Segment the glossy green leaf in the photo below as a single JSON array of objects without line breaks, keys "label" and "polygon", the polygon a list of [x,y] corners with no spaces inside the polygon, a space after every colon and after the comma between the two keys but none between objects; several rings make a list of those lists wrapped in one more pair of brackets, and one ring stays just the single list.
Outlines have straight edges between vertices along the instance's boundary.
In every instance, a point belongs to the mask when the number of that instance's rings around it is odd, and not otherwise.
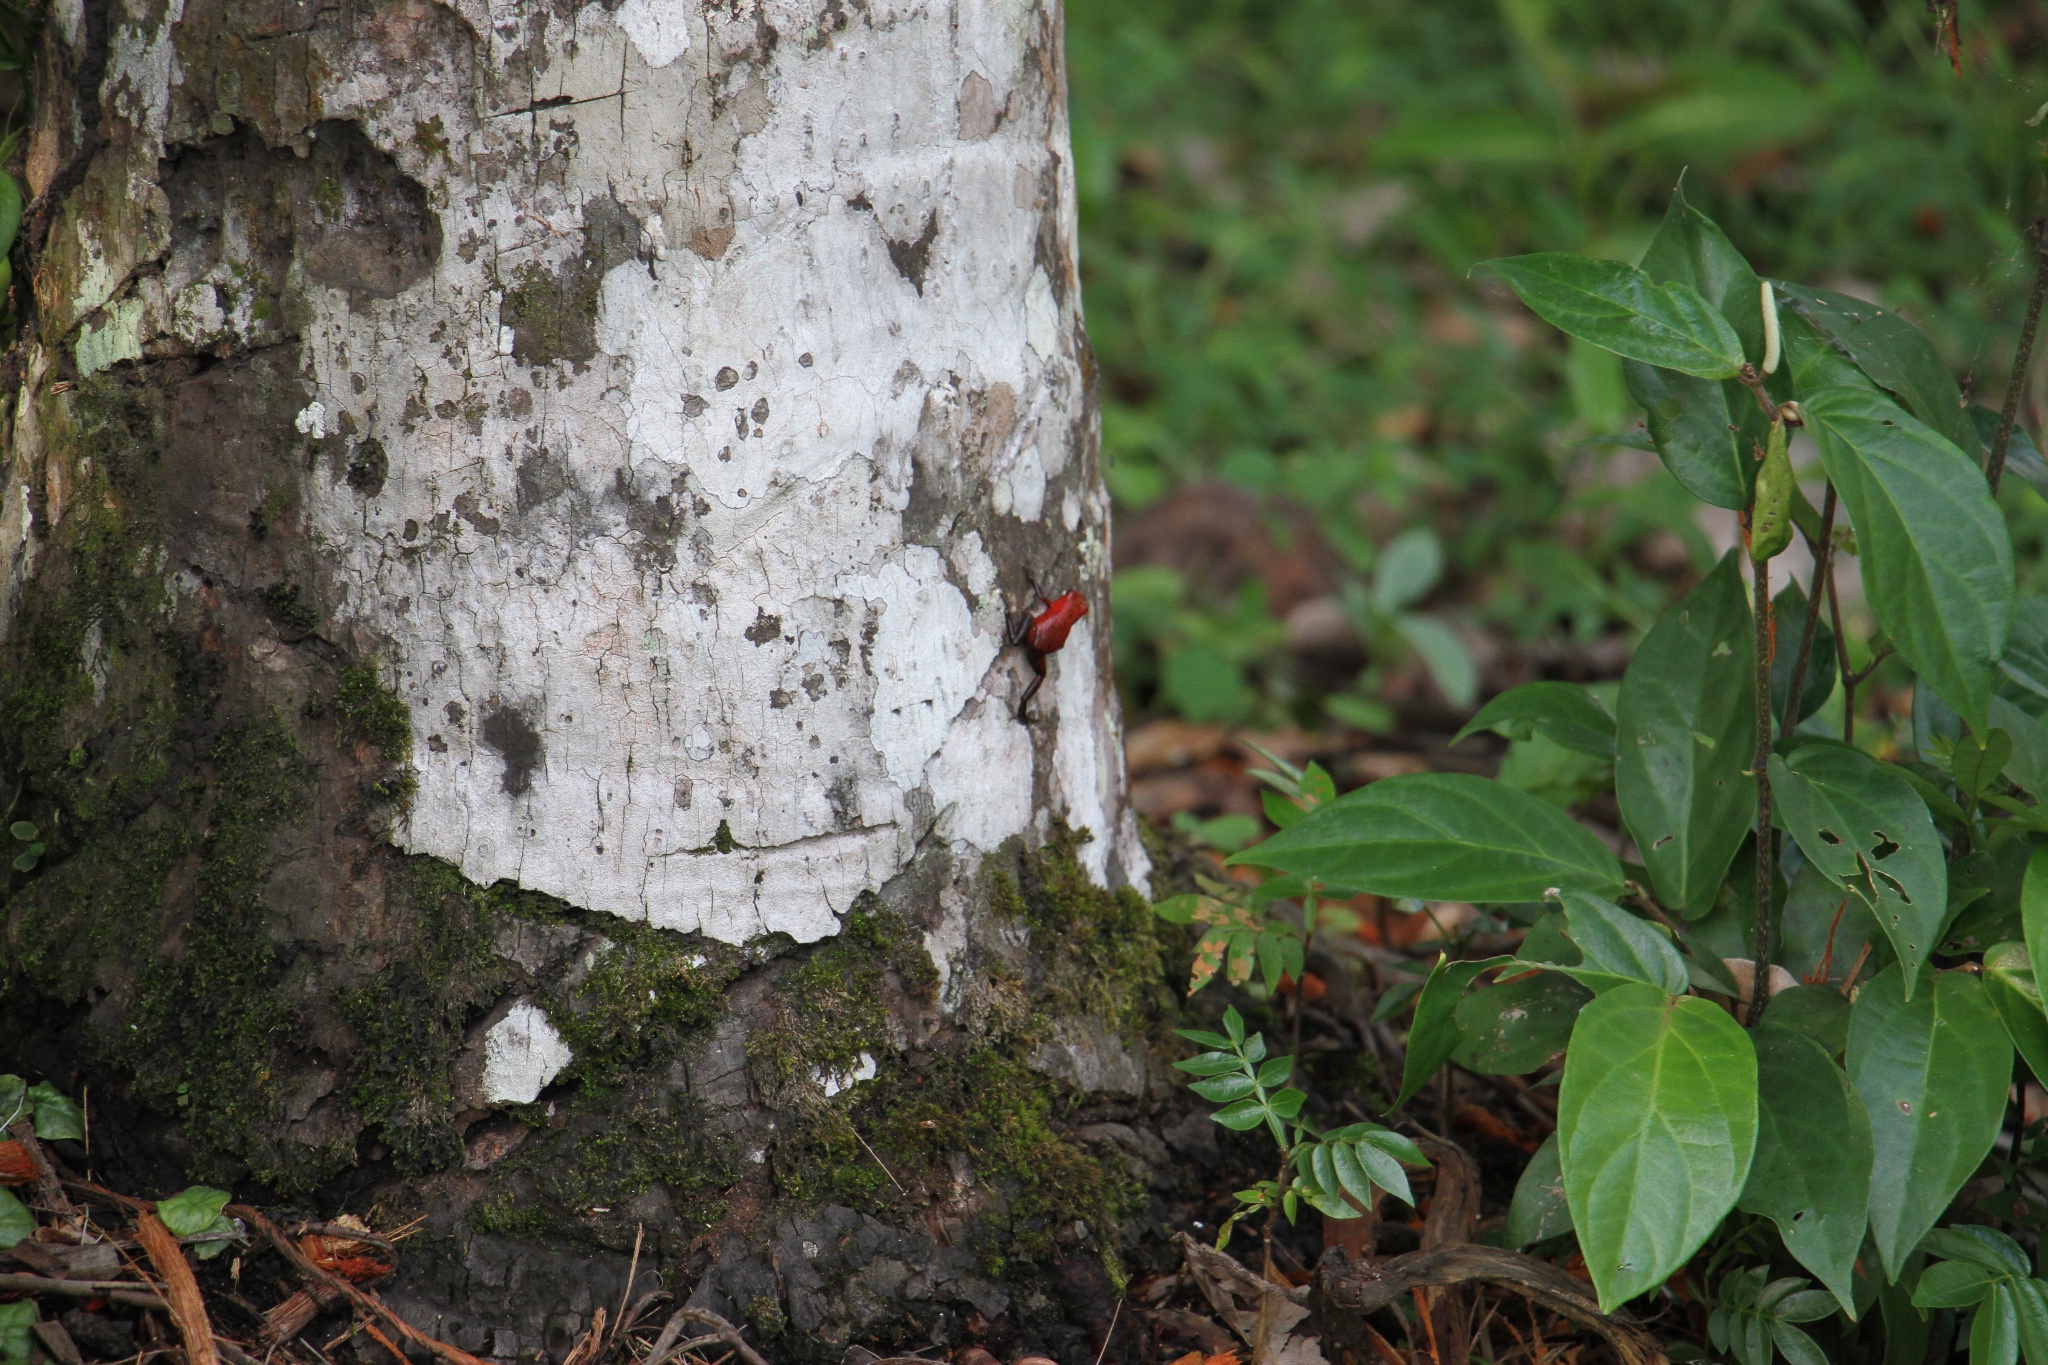
[{"label": "glossy green leaf", "polygon": [[231,1196],[228,1192],[204,1186],[192,1186],[167,1199],[157,1201],[156,1210],[165,1227],[175,1236],[186,1237],[195,1235],[207,1229],[221,1213]]},{"label": "glossy green leaf", "polygon": [[1455,1017],[1460,1039],[1451,1059],[1470,1071],[1494,1075],[1523,1075],[1538,1068],[1566,1047],[1579,1011],[1592,997],[1592,992],[1561,973],[1539,972],[1473,992],[1457,1002]]},{"label": "glossy green leaf", "polygon": [[1581,966],[1568,969],[1576,980],[1597,992],[1612,988],[1612,983],[1642,982],[1674,995],[1684,994],[1691,983],[1684,959],[1668,937],[1648,921],[1603,898],[1567,889],[1559,894],[1567,919],[1567,931],[1583,956]]},{"label": "glossy green leaf", "polygon": [[1873,1147],[1870,1126],[1857,1092],[1823,1047],[1805,1036],[1769,1022],[1754,1032],[1759,1092],[1759,1124],[1755,1157],[1739,1207],[1772,1220],[1790,1254],[1832,1292],[1850,1318],[1856,1317],[1852,1287],[1853,1265],[1865,1238]]},{"label": "glossy green leaf", "polygon": [[1710,380],[1733,377],[1744,363],[1740,340],[1726,319],[1696,290],[1682,283],[1656,284],[1642,271],[1619,263],[1563,253],[1540,253],[1485,261],[1482,265],[1504,279],[1531,310],[1560,330],[1629,359]]},{"label": "glossy green leaf", "polygon": [[2019,1328],[2017,1308],[2010,1283],[1998,1283],[1973,1317],[1970,1332],[1970,1365],[2016,1365],[2019,1355]]},{"label": "glossy green leaf", "polygon": [[1746,1183],[1757,1134],[1757,1060],[1749,1036],[1725,1011],[1697,997],[1672,997],[1652,986],[1625,984],[1599,997],[1582,1011],[1566,1060],[1559,1096],[1560,1156],[1566,1191],[1582,1250],[1605,1312],[1661,1283],[1693,1254],[1735,1203]]},{"label": "glossy green leaf", "polygon": [[1531,1157],[1516,1186],[1502,1236],[1506,1245],[1519,1248],[1563,1234],[1572,1228],[1570,1208],[1565,1193],[1558,1153],[1558,1137],[1553,1132]]},{"label": "glossy green leaf", "polygon": [[1755,405],[1745,392],[1730,396],[1728,383],[1695,377],[1633,361],[1624,361],[1624,374],[1630,396],[1643,410],[1653,449],[1680,484],[1708,504],[1733,510],[1748,506],[1755,465],[1744,443],[1741,425],[1742,404]]},{"label": "glossy green leaf", "polygon": [[0,1247],[10,1248],[23,1239],[34,1237],[36,1230],[36,1222],[32,1214],[11,1191],[0,1186]]},{"label": "glossy green leaf", "polygon": [[1754,748],[1753,622],[1741,582],[1737,552],[1731,551],[1684,599],[1663,613],[1641,643],[1621,683],[1617,703],[1616,793],[1623,819],[1635,839],[1659,901],[1690,914],[1702,913],[1713,904],[1730,863],[1755,817],[1755,780],[1746,774]]},{"label": "glossy green leaf", "polygon": [[1878,396],[1857,389],[1824,389],[1803,400],[1806,421],[1857,534],[1864,585],[1879,623],[1914,670],[1979,733],[1988,729],[1986,713],[1995,668],[2006,643],[2014,594],[2013,556],[2005,524],[1975,461],[1948,439]]},{"label": "glossy green leaf", "polygon": [[2031,960],[2038,954],[2041,961],[2048,962],[2048,844],[2044,844],[2029,857],[2021,884],[2020,901],[2024,940]]},{"label": "glossy green leaf", "polygon": [[1998,1275],[1978,1263],[1959,1261],[1946,1261],[1929,1266],[1923,1271],[1913,1292],[1912,1301],[1917,1308],[1962,1308],[1974,1306],[1988,1296]]},{"label": "glossy green leaf", "polygon": [[2027,947],[2020,942],[1997,943],[1985,952],[1982,967],[1987,998],[1997,1013],[2013,1045],[2037,1079],[2048,1077],[2048,1014],[2044,1014],[2043,1001]]},{"label": "glossy green leaf", "polygon": [[1597,891],[1619,891],[1623,878],[1618,861],[1594,835],[1555,807],[1497,782],[1465,774],[1425,773],[1386,778],[1343,796],[1263,842],[1232,857],[1229,862],[1270,867],[1383,896],[1490,903],[1537,900],[1551,887],[1570,886]]},{"label": "glossy green leaf", "polygon": [[1666,213],[1639,263],[1643,272],[1659,284],[1681,283],[1695,290],[1718,309],[1737,335],[1739,348],[1746,355],[1761,358],[1763,334],[1759,279],[1746,259],[1713,220],[1691,206],[1681,185],[1673,191]]},{"label": "glossy green leaf", "polygon": [[1866,906],[1890,940],[1899,959],[1915,972],[1933,950],[1948,910],[1946,855],[1923,800],[1896,769],[1841,744],[1807,744],[1786,757],[1773,756],[1769,763],[1774,795],[1784,821],[1810,863]]},{"label": "glossy green leaf", "polygon": [[1827,987],[1801,985],[1788,990],[1774,992],[1766,1008],[1763,1024],[1806,1036],[1830,1056],[1838,1056],[1846,1049],[1852,1006],[1838,991]]},{"label": "glossy green leaf", "polygon": [[79,1105],[47,1081],[28,1088],[27,1096],[34,1109],[35,1136],[45,1141],[68,1140],[84,1142],[86,1135],[84,1114]]},{"label": "glossy green leaf", "polygon": [[2000,667],[2005,677],[2025,693],[2048,705],[2048,596],[2029,594],[2017,597],[2013,604],[2012,623]]},{"label": "glossy green leaf", "polygon": [[1615,719],[1590,692],[1576,684],[1541,680],[1519,686],[1490,699],[1452,740],[1454,744],[1479,731],[1490,730],[1512,740],[1528,740],[1540,733],[1554,743],[1576,751],[1611,760],[1615,754]]},{"label": "glossy green leaf", "polygon": [[1803,684],[1798,716],[1787,726],[1789,690],[1809,598],[1796,580],[1788,584],[1773,597],[1779,644],[1772,660],[1770,675],[1773,711],[1782,733],[1819,711],[1835,690],[1837,679],[1837,659],[1834,633],[1824,610],[1817,622],[1810,660]]},{"label": "glossy green leaf", "polygon": [[1510,960],[1501,956],[1480,961],[1453,962],[1441,955],[1419,995],[1407,1043],[1401,1091],[1390,1110],[1398,1110],[1423,1087],[1452,1056],[1461,1040],[1456,1014],[1457,1007],[1470,983],[1487,968],[1506,964]]},{"label": "glossy green leaf", "polygon": [[1859,991],[1852,1016],[1847,1070],[1869,1116],[1875,1155],[1871,1178],[1870,1227],[1888,1278],[1896,1281],[1906,1259],[1991,1149],[2002,1121],[2012,1065],[2012,1048],[1977,976],[1943,971],[1908,1001],[1894,964]]},{"label": "glossy green leaf", "polygon": [[[2039,798],[2048,791],[2048,725],[2022,706],[2005,696],[1994,693],[1989,700],[1988,718],[1995,731],[2004,731],[2013,749],[2005,766],[2004,776],[2025,791]],[[2030,704],[2037,700],[2028,697]]]},{"label": "glossy green leaf", "polygon": [[1785,307],[1794,310],[1876,384],[1897,398],[1915,418],[1933,428],[1973,460],[1982,457],[1974,422],[1965,410],[1956,380],[1925,335],[1893,311],[1844,295],[1773,281]]}]

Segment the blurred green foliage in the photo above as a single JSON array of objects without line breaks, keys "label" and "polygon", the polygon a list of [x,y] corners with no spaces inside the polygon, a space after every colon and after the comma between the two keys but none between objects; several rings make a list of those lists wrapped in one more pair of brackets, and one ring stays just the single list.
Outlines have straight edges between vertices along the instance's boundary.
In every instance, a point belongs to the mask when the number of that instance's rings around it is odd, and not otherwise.
[{"label": "blurred green foliage", "polygon": [[[2042,208],[2032,117],[2048,96],[2048,10],[2023,0],[1962,6],[1962,75],[1953,71],[1920,0],[1697,0],[1068,0],[1068,40],[1088,327],[1101,362],[1107,476],[1121,514],[1136,514],[1182,485],[1208,477],[1304,505],[1350,575],[1346,601],[1369,601],[1376,562],[1404,526],[1435,531],[1446,570],[1417,608],[1520,640],[1639,631],[1708,558],[1692,502],[1649,454],[1593,439],[1637,426],[1612,356],[1556,339],[1493,285],[1466,279],[1474,261],[1529,250],[1573,250],[1634,261],[1678,181],[1764,271],[1879,298],[1917,321],[1988,402],[2002,391],[2027,287],[2023,223]],[[1206,720],[1316,723],[1327,698],[1292,681],[1280,630],[1255,585],[1228,601],[1201,601],[1171,568],[1128,568],[1115,585],[1119,660],[1131,705]],[[1394,668],[1443,670],[1361,620],[1372,668],[1329,708],[1334,719],[1371,725],[1375,691]],[[2035,494],[2014,491],[2017,549],[2048,539]]]}]

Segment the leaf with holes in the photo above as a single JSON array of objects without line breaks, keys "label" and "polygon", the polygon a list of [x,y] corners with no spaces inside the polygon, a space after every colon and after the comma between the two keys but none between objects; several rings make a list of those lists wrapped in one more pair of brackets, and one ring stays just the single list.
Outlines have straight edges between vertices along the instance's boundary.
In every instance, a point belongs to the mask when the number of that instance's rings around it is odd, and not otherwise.
[{"label": "leaf with holes", "polygon": [[2012,1068],[2012,1048],[1978,978],[1962,971],[1934,973],[1931,986],[1906,999],[1896,963],[1859,990],[1852,1017],[1846,1068],[1870,1119],[1874,1156],[1871,1179],[1870,1228],[1888,1278],[1896,1281],[1911,1253],[1991,1149],[2001,1127]]},{"label": "leaf with holes", "polygon": [[1735,552],[1731,551],[1683,600],[1664,612],[1640,644],[1620,686],[1617,707],[1616,793],[1623,819],[1635,839],[1660,902],[1697,915],[1713,905],[1724,877],[1754,818],[1755,778],[1745,775],[1752,755],[1755,725],[1753,620],[1745,596]]},{"label": "leaf with holes", "polygon": [[1558,1101],[1561,1165],[1574,1225],[1604,1312],[1657,1286],[1690,1258],[1733,1206],[1746,1183],[1757,1133],[1757,1061],[1749,1035],[1723,1010],[1698,997],[1673,997],[1655,987],[1629,983],[1602,994],[1582,1011],[1567,1054]]},{"label": "leaf with holes", "polygon": [[1587,689],[1574,683],[1539,681],[1518,686],[1491,698],[1452,740],[1454,744],[1482,730],[1490,730],[1512,740],[1527,740],[1539,734],[1563,747],[1611,760],[1615,753],[1615,719]]},{"label": "leaf with holes", "polygon": [[1591,832],[1548,803],[1495,781],[1458,773],[1424,773],[1385,778],[1341,797],[1228,861],[1274,868],[1381,896],[1488,903],[1531,901],[1557,885],[1618,892],[1624,879],[1617,859]]},{"label": "leaf with holes", "polygon": [[1738,1207],[1772,1220],[1789,1252],[1831,1291],[1852,1320],[1856,1315],[1852,1287],[1854,1261],[1864,1241],[1868,1210],[1872,1148],[1870,1124],[1856,1090],[1825,1050],[1808,1037],[1768,1023],[1753,1033],[1758,1065],[1759,1125],[1755,1159]]},{"label": "leaf with holes", "polygon": [[1917,674],[1979,734],[1989,729],[1986,714],[1993,678],[2009,632],[2014,591],[2013,556],[2005,522],[1975,461],[1951,441],[1880,396],[1852,388],[1823,389],[1802,400],[1806,424],[1855,527],[1866,589],[1879,623]]},{"label": "leaf with holes", "polygon": [[1502,277],[1532,311],[1562,331],[1627,358],[1709,380],[1733,378],[1744,364],[1741,343],[1729,321],[1695,289],[1683,283],[1656,284],[1642,271],[1617,262],[1561,253],[1537,253],[1482,262],[1481,266]]},{"label": "leaf with holes", "polygon": [[1770,759],[1771,782],[1783,820],[1811,864],[1867,907],[1887,934],[1900,961],[1916,974],[1933,948],[1949,907],[1945,852],[1923,801],[1913,787],[1891,767],[1842,744],[1805,744],[1789,756]]}]

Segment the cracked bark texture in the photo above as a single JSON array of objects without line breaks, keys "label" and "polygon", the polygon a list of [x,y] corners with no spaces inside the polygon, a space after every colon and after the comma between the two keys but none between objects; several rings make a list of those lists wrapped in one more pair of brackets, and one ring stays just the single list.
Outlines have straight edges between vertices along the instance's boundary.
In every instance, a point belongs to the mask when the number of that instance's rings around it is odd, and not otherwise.
[{"label": "cracked bark texture", "polygon": [[[434,1231],[400,1299],[469,1349],[521,1357],[559,1348],[620,1281],[635,1228],[652,1230],[648,1271],[820,1359],[862,1331],[1025,1333],[1087,1355],[1082,1325],[1108,1314],[1117,1250],[1076,1190],[1113,1223],[1130,1159],[1170,1160],[1158,1137],[1112,1122],[1104,1159],[1049,1114],[1128,1118],[1167,1092],[1146,1040],[1166,1008],[1141,889],[1150,866],[1125,802],[1107,626],[1107,515],[1077,277],[1058,8],[1041,0],[52,0],[39,40],[0,496],[0,800],[50,845],[40,865],[5,882],[7,1000],[0,1063],[94,1089],[97,1160],[143,1181],[203,1176],[324,1206],[378,1199],[428,1214]],[[1003,630],[1034,589],[1081,588],[1095,608],[1056,657],[1028,728],[1011,711],[1029,675]],[[953,1097],[937,1138],[861,1136],[857,1115],[891,1125],[918,1093]]]}]

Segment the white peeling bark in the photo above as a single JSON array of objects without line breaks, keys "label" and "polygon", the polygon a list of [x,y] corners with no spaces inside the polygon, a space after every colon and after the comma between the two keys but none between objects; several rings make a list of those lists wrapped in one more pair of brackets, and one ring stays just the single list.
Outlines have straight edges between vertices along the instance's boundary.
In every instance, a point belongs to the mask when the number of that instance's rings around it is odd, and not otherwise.
[{"label": "white peeling bark", "polygon": [[[738,943],[776,932],[808,942],[831,934],[857,894],[883,886],[934,840],[975,857],[1058,816],[1097,835],[1082,855],[1104,881],[1140,879],[1147,865],[1125,805],[1105,630],[1107,501],[1097,473],[1074,253],[1073,197],[1055,12],[1022,0],[776,0],[760,4],[649,0],[568,9],[462,0],[468,51],[429,51],[433,6],[399,6],[311,61],[305,100],[314,119],[352,123],[425,190],[441,245],[432,266],[393,292],[305,283],[301,344],[310,391],[295,430],[338,451],[302,490],[335,621],[381,660],[412,713],[419,790],[394,835],[404,849],[448,858],[479,883],[506,878],[585,907]],[[80,372],[147,353],[158,339],[232,348],[260,342],[268,322],[221,265],[172,253],[158,189],[146,187],[142,241],[114,250],[81,218]],[[110,69],[147,151],[176,145],[176,4],[154,23],[121,27]],[[1079,584],[1096,609],[1052,662],[1033,728],[1011,714],[1029,672],[1003,636],[1028,571],[1049,591]],[[14,498],[0,532],[24,550],[26,497]],[[166,269],[137,279],[132,260],[153,246]]]}]

